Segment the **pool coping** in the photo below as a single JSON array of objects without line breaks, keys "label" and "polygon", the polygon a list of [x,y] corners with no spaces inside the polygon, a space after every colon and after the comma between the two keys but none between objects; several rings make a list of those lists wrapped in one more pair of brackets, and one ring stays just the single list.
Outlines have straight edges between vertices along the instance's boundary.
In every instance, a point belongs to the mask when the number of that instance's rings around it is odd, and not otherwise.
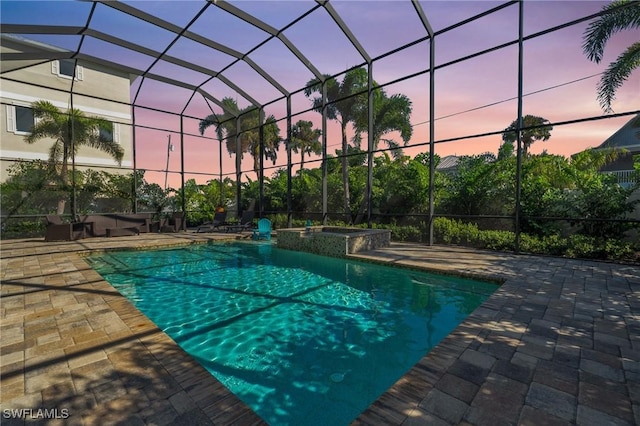
[{"label": "pool coping", "polygon": [[[640,272],[637,267],[596,262],[490,252],[447,246],[426,246],[394,243],[389,247],[347,257],[481,279],[504,280],[500,288],[355,420],[352,424],[524,424],[587,423],[595,419],[631,424],[640,422],[640,313]],[[81,420],[78,424],[114,423],[128,421],[144,424],[170,423],[199,424],[264,424],[262,419],[232,394],[87,265],[82,256],[103,250],[148,249],[248,237],[244,235],[186,233],[93,239],[48,244],[39,239],[2,241],[2,394],[0,398],[3,408],[69,407],[71,418]]]}]

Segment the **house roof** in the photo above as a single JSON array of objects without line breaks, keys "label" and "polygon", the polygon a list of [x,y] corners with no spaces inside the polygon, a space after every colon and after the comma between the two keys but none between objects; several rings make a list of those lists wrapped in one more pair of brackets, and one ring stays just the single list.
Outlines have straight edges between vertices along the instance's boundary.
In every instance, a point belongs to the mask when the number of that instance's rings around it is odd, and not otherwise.
[{"label": "house roof", "polygon": [[443,157],[439,163],[436,167],[436,170],[440,170],[441,171],[455,169],[457,166],[459,161],[459,157],[455,155],[450,155]]},{"label": "house roof", "polygon": [[623,148],[628,150],[633,153],[637,153],[640,152],[640,113],[630,119],[623,127],[622,127],[607,139],[599,146],[595,149],[612,148]]}]

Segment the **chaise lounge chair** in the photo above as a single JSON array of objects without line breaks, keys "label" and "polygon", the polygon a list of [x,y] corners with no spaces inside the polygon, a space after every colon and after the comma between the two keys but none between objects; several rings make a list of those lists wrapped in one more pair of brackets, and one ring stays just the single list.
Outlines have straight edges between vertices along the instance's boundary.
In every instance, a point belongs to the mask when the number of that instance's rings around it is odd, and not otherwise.
[{"label": "chaise lounge chair", "polygon": [[232,224],[227,224],[226,229],[227,232],[241,232],[245,230],[252,230],[254,227],[253,220],[256,213],[252,210],[248,210],[243,212],[242,216],[238,223]]},{"label": "chaise lounge chair", "polygon": [[215,230],[219,230],[220,227],[226,224],[226,220],[227,212],[223,211],[224,212],[216,212],[212,221],[204,223],[197,228],[196,232],[211,232]]}]

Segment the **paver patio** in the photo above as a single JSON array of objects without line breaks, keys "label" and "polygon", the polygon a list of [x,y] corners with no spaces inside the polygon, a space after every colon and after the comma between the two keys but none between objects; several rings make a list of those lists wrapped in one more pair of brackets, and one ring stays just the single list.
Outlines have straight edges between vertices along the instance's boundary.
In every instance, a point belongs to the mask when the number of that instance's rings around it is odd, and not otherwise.
[{"label": "paver patio", "polygon": [[[480,251],[456,247],[394,244],[390,247],[354,256],[366,260],[503,281],[498,291],[353,422],[359,425],[447,425],[452,424],[485,425],[517,424],[526,425],[640,425],[640,266]],[[2,424],[31,424],[46,409],[57,418],[45,424],[86,425],[128,424],[241,425],[262,424],[262,420],[207,372],[85,263],[82,256],[98,251],[114,249],[139,249],[189,244],[237,237],[230,234],[177,233],[173,234],[143,234],[139,236],[87,239],[74,242],[46,243],[41,239],[1,241],[2,290],[0,347]]]}]

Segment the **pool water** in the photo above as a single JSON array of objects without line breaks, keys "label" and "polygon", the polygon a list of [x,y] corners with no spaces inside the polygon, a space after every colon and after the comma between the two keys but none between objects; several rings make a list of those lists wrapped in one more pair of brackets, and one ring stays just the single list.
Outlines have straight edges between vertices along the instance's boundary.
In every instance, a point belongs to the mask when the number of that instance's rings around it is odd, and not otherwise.
[{"label": "pool water", "polygon": [[271,425],[348,425],[498,288],[495,284],[279,249],[269,243],[218,243],[152,251],[114,252],[88,258],[91,266],[228,388]]}]

